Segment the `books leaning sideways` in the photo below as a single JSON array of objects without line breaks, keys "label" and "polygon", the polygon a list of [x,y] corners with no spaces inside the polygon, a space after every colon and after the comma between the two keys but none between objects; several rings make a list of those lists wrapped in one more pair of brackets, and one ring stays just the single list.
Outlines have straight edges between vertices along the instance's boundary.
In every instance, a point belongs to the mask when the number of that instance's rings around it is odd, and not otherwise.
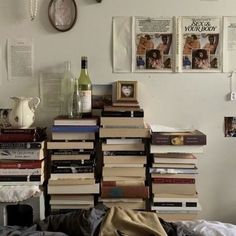
[{"label": "books leaning sideways", "polygon": [[34,127],[36,128],[27,128],[23,129],[11,128],[1,128],[0,131],[0,185],[41,185],[47,177],[46,166],[45,144],[47,136],[46,133],[46,128]]},{"label": "books leaning sideways", "polygon": [[152,182],[152,202],[151,210],[157,211],[161,217],[167,220],[189,220],[197,218],[197,215],[201,208],[198,197],[198,193],[196,187],[196,177],[198,173],[196,153],[203,153],[203,148],[206,144],[206,135],[199,130],[181,129],[156,125],[151,125],[151,136],[150,151],[152,158],[152,165],[149,170]]},{"label": "books leaning sideways", "polygon": [[84,118],[70,119],[66,117],[59,116],[54,119],[54,123],[52,127],[52,140],[47,143],[47,147],[50,152],[51,160],[51,169],[50,178],[48,184],[48,194],[50,194],[50,201],[51,213],[53,214],[65,212],[77,209],[93,207],[94,205],[94,196],[99,193],[99,183],[96,183],[95,174],[96,163],[95,158],[96,134],[98,131],[97,118]]}]

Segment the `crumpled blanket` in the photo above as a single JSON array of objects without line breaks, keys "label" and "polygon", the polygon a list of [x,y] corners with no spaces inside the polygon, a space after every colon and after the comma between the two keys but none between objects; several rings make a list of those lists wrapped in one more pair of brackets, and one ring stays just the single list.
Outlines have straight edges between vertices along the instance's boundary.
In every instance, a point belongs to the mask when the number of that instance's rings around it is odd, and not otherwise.
[{"label": "crumpled blanket", "polygon": [[30,227],[11,226],[0,226],[0,236],[67,236],[66,234],[58,232],[47,232],[37,231],[37,226],[36,224]]},{"label": "crumpled blanket", "polygon": [[13,185],[11,186],[0,186],[0,202],[19,202],[30,198],[33,197],[39,196],[39,195],[41,192],[38,185],[27,186],[19,185],[17,186]]},{"label": "crumpled blanket", "polygon": [[105,218],[101,226],[99,236],[156,236],[167,236],[167,235],[158,218],[158,216],[155,212],[136,211],[115,206],[110,209]]},{"label": "crumpled blanket", "polygon": [[62,232],[70,236],[87,236],[98,235],[99,227],[99,226],[107,212],[109,208],[102,204],[98,204],[98,205],[92,208],[88,209],[83,209],[71,212],[65,214],[61,214],[48,216],[45,220],[38,222],[38,229],[42,231],[55,231]]}]

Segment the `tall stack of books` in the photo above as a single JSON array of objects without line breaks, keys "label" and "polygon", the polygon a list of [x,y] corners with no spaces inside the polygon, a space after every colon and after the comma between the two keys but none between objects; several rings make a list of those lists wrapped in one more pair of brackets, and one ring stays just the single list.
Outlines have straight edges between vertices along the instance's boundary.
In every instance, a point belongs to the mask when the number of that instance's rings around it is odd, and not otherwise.
[{"label": "tall stack of books", "polygon": [[95,156],[96,134],[99,128],[96,118],[69,119],[66,117],[56,117],[54,120],[54,124],[52,127],[52,141],[48,142],[47,147],[51,154],[51,172],[48,184],[48,194],[50,194],[50,200],[51,214],[70,211],[76,209],[88,208],[94,206],[94,196],[99,193],[99,183],[96,183],[95,174]]},{"label": "tall stack of books", "polygon": [[[19,203],[33,205],[32,208],[36,209],[36,204],[39,213],[38,216],[34,210],[34,220],[38,220],[44,218],[45,209],[44,208],[44,193],[40,190],[42,185],[47,178],[46,167],[45,145],[47,136],[46,133],[46,128],[24,128],[20,129],[16,128],[0,128],[0,180],[1,192],[0,190],[1,200],[6,198],[5,192],[9,191],[14,192],[11,196],[19,196],[13,199],[7,197],[7,201],[3,200],[0,204],[0,214],[1,216],[6,206],[12,204],[16,201]],[[34,192],[38,196],[35,201],[29,200]],[[21,195],[25,196],[23,199]]]},{"label": "tall stack of books", "polygon": [[100,138],[102,141],[103,163],[101,185],[101,195],[98,202],[102,202],[109,207],[116,205],[132,209],[146,209],[146,201],[149,197],[149,188],[146,184],[146,166],[147,160],[146,141],[150,136],[149,128],[146,127],[144,121],[144,111],[139,107],[130,107],[125,106],[119,107],[109,106],[105,106],[102,112],[99,134]]},{"label": "tall stack of books", "polygon": [[153,158],[152,168],[150,167],[152,196],[153,196],[151,210],[157,211],[160,216],[161,217],[166,220],[189,220],[197,218],[197,215],[201,208],[199,201],[196,185],[196,177],[198,173],[197,163],[197,159],[192,153],[203,153],[203,146],[206,145],[206,135],[197,130],[179,130],[175,131],[166,128],[167,132],[163,128],[159,129],[154,129],[157,127],[151,126],[151,137],[150,152]]}]

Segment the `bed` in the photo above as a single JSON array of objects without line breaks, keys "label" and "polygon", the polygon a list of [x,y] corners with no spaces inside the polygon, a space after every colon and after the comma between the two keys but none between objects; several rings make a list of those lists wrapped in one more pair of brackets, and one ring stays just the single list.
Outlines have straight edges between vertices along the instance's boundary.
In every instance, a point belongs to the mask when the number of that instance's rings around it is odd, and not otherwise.
[{"label": "bed", "polygon": [[11,226],[0,226],[0,235],[3,236],[43,236],[41,235],[50,236],[100,236],[232,236],[236,235],[236,225],[221,222],[201,220],[191,221],[184,221],[168,222],[158,217],[157,213],[142,211],[134,211],[117,207],[107,208],[104,204],[100,204],[95,207],[87,210],[83,209],[68,213],[65,214],[51,215],[29,227]]}]

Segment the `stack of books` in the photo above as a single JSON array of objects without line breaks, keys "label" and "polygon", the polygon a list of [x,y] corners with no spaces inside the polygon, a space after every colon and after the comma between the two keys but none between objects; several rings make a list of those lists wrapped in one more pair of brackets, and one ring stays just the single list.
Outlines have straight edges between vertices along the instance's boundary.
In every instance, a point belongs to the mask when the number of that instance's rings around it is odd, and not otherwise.
[{"label": "stack of books", "polygon": [[153,196],[151,210],[157,211],[160,216],[161,217],[166,220],[191,220],[197,218],[197,215],[201,208],[196,187],[196,177],[198,173],[197,163],[197,159],[192,153],[203,153],[203,146],[206,145],[206,135],[197,130],[174,130],[161,127],[151,126],[151,137],[150,152],[153,158],[152,168],[150,167],[152,196]]},{"label": "stack of books", "polygon": [[65,212],[77,209],[88,208],[94,206],[94,196],[99,193],[99,183],[96,183],[95,176],[95,148],[96,134],[99,128],[96,118],[92,118],[70,119],[66,117],[56,117],[54,120],[54,124],[52,127],[52,141],[48,142],[47,147],[51,154],[51,172],[48,184],[48,194],[50,194],[50,205],[52,214]]},{"label": "stack of books", "polygon": [[102,141],[103,163],[101,185],[101,195],[98,202],[102,202],[109,207],[116,206],[120,206],[132,209],[146,209],[146,201],[149,197],[149,188],[146,184],[146,166],[147,160],[146,141],[150,136],[149,128],[146,127],[144,123],[144,114],[143,109],[139,108],[134,109],[130,109],[126,107],[104,107],[100,122],[99,136]]},{"label": "stack of books", "polygon": [[0,128],[0,194],[1,198],[0,207],[0,215],[5,217],[0,217],[0,225],[7,224],[7,220],[10,214],[9,209],[17,209],[18,203],[32,208],[32,221],[35,222],[45,218],[44,189],[44,185],[48,177],[47,166],[46,148],[45,146],[47,137],[46,132],[46,128],[41,128],[37,127],[33,128],[20,128]]},{"label": "stack of books", "polygon": [[28,128],[24,129],[12,128],[1,128],[0,131],[0,185],[40,185],[44,182],[46,175],[44,171],[45,163],[45,141],[47,137],[46,132],[46,128]]}]

